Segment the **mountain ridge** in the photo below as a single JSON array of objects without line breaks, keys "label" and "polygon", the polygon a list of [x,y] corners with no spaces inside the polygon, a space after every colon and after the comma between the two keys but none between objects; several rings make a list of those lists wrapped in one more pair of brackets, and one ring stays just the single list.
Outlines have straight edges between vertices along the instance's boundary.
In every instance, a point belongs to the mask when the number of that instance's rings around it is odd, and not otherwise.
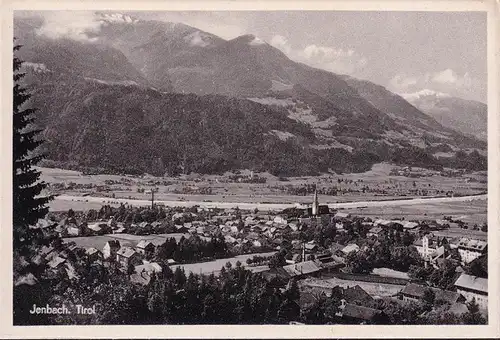
[{"label": "mountain ridge", "polygon": [[[27,42],[25,49],[29,80],[34,84],[34,103],[41,111],[40,126],[47,128],[48,151],[53,161],[73,166],[125,169],[136,163],[133,171],[144,171],[155,166],[157,173],[187,171],[213,172],[242,167],[283,174],[312,174],[328,171],[364,171],[374,162],[383,160],[438,167],[449,165],[475,167],[465,159],[438,159],[432,155],[436,149],[485,149],[485,143],[445,127],[399,96],[376,84],[336,74],[292,61],[281,51],[250,34],[226,40],[188,25],[139,20],[132,17],[111,16],[110,21],[93,34],[90,42],[70,42],[66,39],[49,39],[24,31],[37,26],[32,23],[17,22],[14,27]],[[182,147],[176,136],[190,151],[181,156],[172,146]],[[253,134],[243,133],[237,125],[243,123],[253,128]],[[220,126],[206,125],[206,115],[212,117]],[[66,49],[70,50],[70,58],[55,58]],[[117,116],[124,121],[112,125],[107,121]],[[484,163],[474,154],[477,165],[483,167]],[[159,129],[166,122],[174,129]],[[75,135],[78,142],[67,143]],[[251,120],[263,120],[264,125]],[[81,130],[76,127],[78,122],[82,124]],[[50,47],[50,54],[43,50]],[[403,149],[409,156],[403,156]]]}]

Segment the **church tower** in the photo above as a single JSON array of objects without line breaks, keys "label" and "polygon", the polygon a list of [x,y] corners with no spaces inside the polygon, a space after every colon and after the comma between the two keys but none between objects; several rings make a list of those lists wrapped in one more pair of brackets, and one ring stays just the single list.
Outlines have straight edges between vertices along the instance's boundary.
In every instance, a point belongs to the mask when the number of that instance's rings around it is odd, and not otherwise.
[{"label": "church tower", "polygon": [[313,216],[317,216],[319,212],[319,205],[317,191],[316,185],[315,187],[314,196],[313,200],[312,209],[312,214]]}]

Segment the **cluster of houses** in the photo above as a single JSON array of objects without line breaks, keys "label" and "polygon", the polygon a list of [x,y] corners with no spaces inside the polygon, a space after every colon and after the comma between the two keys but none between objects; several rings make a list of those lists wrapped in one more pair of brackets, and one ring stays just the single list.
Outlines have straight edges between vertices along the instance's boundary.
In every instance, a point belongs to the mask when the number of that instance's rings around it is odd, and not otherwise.
[{"label": "cluster of houses", "polygon": [[[294,213],[268,214],[256,212],[243,214],[237,209],[228,209],[224,213],[210,214],[210,218],[201,218],[197,213],[185,211],[173,214],[170,221],[125,225],[111,218],[107,221],[77,224],[74,218],[67,218],[58,223],[41,219],[35,227],[42,230],[50,229],[63,237],[76,236],[120,234],[132,230],[147,230],[147,233],[158,233],[168,223],[172,232],[198,236],[208,239],[213,236],[222,234],[226,243],[236,249],[240,248],[242,253],[259,249],[280,250],[287,234],[300,231],[315,223],[334,225],[337,233],[346,233],[347,226],[355,220],[349,213],[340,211],[332,212],[326,205],[319,205],[317,195],[315,191],[313,204],[309,207],[295,209]],[[359,251],[360,247],[355,243],[344,245],[332,243],[328,249],[320,248],[313,240],[306,243],[294,238],[291,242],[293,255],[284,266],[265,270],[261,273],[270,282],[283,286],[291,279],[301,279],[330,272],[337,272],[344,264],[345,257],[350,253]],[[144,285],[148,283],[153,273],[162,271],[162,267],[158,263],[150,262],[156,247],[151,241],[142,240],[134,247],[123,245],[117,240],[108,240],[102,249],[92,247],[85,249],[85,255],[89,261],[105,263],[116,262],[122,270],[128,273],[131,281]],[[454,239],[435,236],[429,233],[422,237],[418,236],[413,245],[428,265],[439,267],[444,260],[450,258],[450,250],[457,249],[462,266],[487,253],[487,242],[465,238]],[[464,310],[465,302],[474,299],[482,308],[487,309],[487,280],[460,272],[453,293],[432,288],[437,300],[446,300],[456,313]],[[390,229],[404,231],[419,235],[423,224],[413,221],[355,218],[367,232],[367,237],[377,237],[382,231]],[[67,238],[65,250],[59,252],[46,246],[35,260],[41,262],[45,261],[53,272],[65,271],[69,277],[76,275],[70,260],[70,254],[77,246]],[[341,305],[341,315],[354,323],[371,323],[384,318],[379,311],[347,299]],[[403,302],[421,300],[427,287],[409,282],[400,293],[398,300]],[[454,222],[446,220],[438,220],[425,223],[426,232],[433,229],[439,230]],[[367,302],[372,296],[360,292],[360,287],[345,290],[345,296],[362,295]],[[169,259],[168,264],[175,264],[175,260]],[[304,299],[308,299],[308,294],[304,294]]]},{"label": "cluster of houses", "polygon": [[413,244],[423,259],[434,266],[438,266],[442,260],[451,258],[451,250],[457,248],[462,264],[467,264],[487,253],[487,242],[463,237],[464,238],[455,238],[437,237],[432,234],[428,234],[416,240]]},{"label": "cluster of houses", "polygon": [[[339,286],[336,287],[337,292],[341,297],[336,315],[342,319],[346,324],[386,324],[388,321],[388,316],[381,310],[374,308],[373,302],[378,299],[402,305],[413,303],[421,303],[426,302],[428,291],[432,292],[434,302],[441,306],[441,312],[460,316],[468,312],[467,302],[474,300],[484,312],[488,307],[487,279],[475,277],[462,273],[455,282],[453,291],[443,290],[409,282],[394,296],[388,297],[372,296],[359,285],[343,287]],[[320,299],[332,295],[332,290],[321,289],[319,292],[309,287],[301,291],[300,298],[297,302],[302,309],[315,303]]]}]

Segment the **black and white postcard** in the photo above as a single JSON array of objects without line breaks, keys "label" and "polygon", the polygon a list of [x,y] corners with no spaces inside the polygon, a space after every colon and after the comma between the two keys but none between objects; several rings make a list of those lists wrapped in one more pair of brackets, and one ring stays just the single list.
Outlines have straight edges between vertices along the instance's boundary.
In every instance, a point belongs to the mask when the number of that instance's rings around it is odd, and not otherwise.
[{"label": "black and white postcard", "polygon": [[439,2],[361,3],[211,2],[103,3],[91,2],[44,3],[22,2],[6,5],[3,40],[4,74],[3,139],[4,162],[2,227],[3,311],[4,336],[40,336],[180,337],[362,337],[375,335],[409,337],[453,337],[498,336],[498,207],[499,202],[498,75],[495,2]]}]

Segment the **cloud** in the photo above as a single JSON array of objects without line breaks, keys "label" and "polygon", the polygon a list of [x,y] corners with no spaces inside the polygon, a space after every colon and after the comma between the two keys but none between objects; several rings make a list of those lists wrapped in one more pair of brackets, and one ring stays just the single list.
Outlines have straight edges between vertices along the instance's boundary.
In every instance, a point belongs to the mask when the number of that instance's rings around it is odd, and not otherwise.
[{"label": "cloud", "polygon": [[269,44],[279,49],[285,53],[285,54],[289,55],[291,51],[291,46],[286,38],[280,35],[277,35],[273,36]]},{"label": "cloud", "polygon": [[286,38],[280,35],[276,35],[270,40],[270,45],[274,46],[282,51],[292,59],[309,65],[315,67],[337,73],[353,75],[360,71],[368,64],[368,60],[352,49],[345,49],[311,44],[302,49],[298,49],[293,47]]},{"label": "cloud", "polygon": [[481,84],[478,79],[473,79],[467,71],[462,75],[449,68],[441,71],[430,72],[420,75],[396,74],[389,82],[388,88],[392,91],[401,94],[407,94],[424,90],[446,93],[460,97],[469,97],[471,91],[474,87],[481,86]]},{"label": "cloud", "polygon": [[81,11],[51,11],[43,14],[44,22],[41,27],[37,30],[37,34],[42,35],[46,37],[55,39],[60,38],[67,38],[79,41],[91,42],[97,39],[88,34],[100,32],[102,22],[93,12]]},{"label": "cloud", "polygon": [[446,70],[436,73],[432,75],[432,81],[436,83],[445,84],[449,84],[454,85],[461,88],[470,88],[472,85],[472,79],[467,71],[463,76],[459,76],[457,73],[450,69],[446,69]]},{"label": "cloud", "polygon": [[418,81],[417,77],[413,77],[404,75],[402,74],[398,74],[391,79],[389,85],[390,83],[391,88],[400,90],[398,92],[407,90],[418,83]]}]

